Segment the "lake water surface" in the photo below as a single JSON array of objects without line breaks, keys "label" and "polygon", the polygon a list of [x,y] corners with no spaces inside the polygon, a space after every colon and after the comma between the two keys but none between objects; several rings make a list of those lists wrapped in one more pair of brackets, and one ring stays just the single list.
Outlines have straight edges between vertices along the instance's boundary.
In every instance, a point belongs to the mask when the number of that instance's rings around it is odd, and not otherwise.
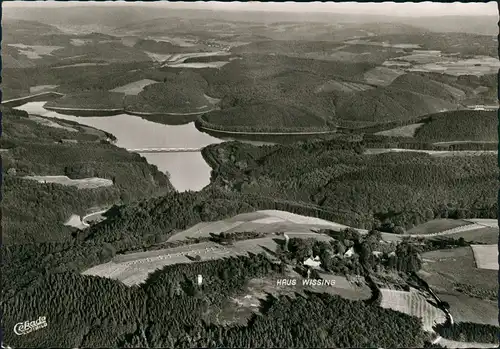
[{"label": "lake water surface", "polygon": [[[111,133],[117,138],[116,146],[129,149],[146,148],[199,148],[216,143],[221,143],[222,140],[198,131],[192,123],[174,126],[155,123],[130,114],[122,114],[113,116],[81,117],[60,114],[43,108],[44,102],[30,102],[16,108],[35,115],[73,121]],[[200,152],[183,153],[155,153],[141,154],[149,163],[157,166],[160,171],[169,172],[171,182],[178,191],[192,190],[197,191],[209,184],[211,169],[204,160]]]}]

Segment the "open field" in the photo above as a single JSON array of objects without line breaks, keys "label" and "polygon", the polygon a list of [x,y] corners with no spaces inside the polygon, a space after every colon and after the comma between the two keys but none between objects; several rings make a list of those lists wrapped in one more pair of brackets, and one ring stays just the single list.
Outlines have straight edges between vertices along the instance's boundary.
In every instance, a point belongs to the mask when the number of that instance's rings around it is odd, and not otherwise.
[{"label": "open field", "polygon": [[379,135],[391,137],[414,137],[414,136],[416,132],[424,123],[415,123],[417,124],[413,124],[399,127],[388,130],[382,131],[375,133],[375,135]]},{"label": "open field", "polygon": [[425,150],[409,149],[393,148],[379,148],[381,149],[374,148],[364,150],[364,154],[369,155],[375,155],[384,153],[395,152],[418,152],[430,154],[430,155],[439,157],[458,156],[481,156],[487,154],[495,154],[498,152],[494,150],[473,150],[451,151],[447,151]]},{"label": "open field", "polygon": [[113,185],[113,181],[108,179],[93,177],[95,178],[75,179],[71,179],[66,176],[26,176],[22,178],[31,180],[35,180],[40,183],[55,183],[68,186],[74,186],[80,189],[92,189],[111,186]]},{"label": "open field", "polygon": [[48,126],[51,127],[64,129],[70,132],[79,132],[76,129],[68,126],[64,126],[58,123],[48,119],[33,115],[29,115],[29,119],[34,121],[42,125]]},{"label": "open field", "polygon": [[315,92],[318,93],[339,92],[348,93],[352,93],[372,89],[373,87],[369,85],[356,82],[352,82],[337,80],[330,80],[323,84],[318,87]]},{"label": "open field", "polygon": [[443,60],[438,62],[416,65],[407,71],[436,72],[437,72],[455,76],[464,75],[478,75],[476,76],[492,74],[497,72],[500,66],[500,61],[496,58],[483,56],[479,56],[475,58],[460,60]]},{"label": "open field", "polygon": [[71,40],[70,38],[70,43],[75,46],[82,46],[87,44],[92,43],[92,40],[77,39],[73,38]]},{"label": "open field", "polygon": [[229,61],[219,61],[219,62],[189,63],[178,63],[171,65],[165,65],[165,67],[176,68],[190,68],[194,69],[211,68],[216,68],[218,69],[229,63]]},{"label": "open field", "polygon": [[450,228],[450,229],[438,231],[430,233],[428,232],[420,233],[416,232],[410,233],[412,237],[435,238],[433,237],[439,236],[448,237],[452,236],[452,237],[457,235],[458,234],[465,232],[477,230],[482,228],[482,226],[477,224],[465,224],[467,225],[462,225]]},{"label": "open field", "polygon": [[366,82],[371,84],[383,86],[387,86],[391,84],[397,77],[404,74],[404,71],[395,69],[391,69],[386,67],[375,67],[364,74],[364,78]]},{"label": "open field", "polygon": [[496,298],[498,290],[498,276],[496,270],[481,269],[477,269],[473,251],[471,247],[461,247],[459,248],[449,249],[426,252],[422,254],[423,263],[421,271],[419,273],[437,293],[441,293],[455,295],[462,295],[475,296],[483,298]]},{"label": "open field", "polygon": [[[316,237],[320,236],[312,231],[322,229],[329,229],[335,231],[339,231],[348,228],[348,226],[313,217],[304,216],[284,211],[274,210],[261,210],[254,212],[241,214],[225,220],[199,223],[183,231],[175,233],[166,241],[170,242],[205,237],[209,237],[211,232],[217,234],[223,232],[229,233],[248,232],[253,232],[266,233],[270,235],[280,232],[285,232],[291,237]],[[443,235],[452,235],[459,234],[468,229],[472,231],[482,229],[481,225],[471,223],[466,221],[458,220],[439,219],[425,223],[416,227],[408,232],[415,237],[431,237]],[[402,235],[386,233],[382,233],[383,240],[391,242],[392,241],[396,242],[402,240]],[[362,234],[366,234],[369,230],[354,228]]]},{"label": "open field", "polygon": [[123,109],[123,94],[119,93],[104,91],[91,91],[81,93],[67,94],[58,99],[50,101],[42,107],[48,110],[65,111],[70,111],[76,113],[80,110],[98,111],[111,110],[118,112]]},{"label": "open field", "polygon": [[486,227],[498,228],[498,220],[496,219],[468,219],[466,220],[477,224],[482,225]]},{"label": "open field", "polygon": [[157,83],[158,82],[150,79],[141,79],[143,80],[136,81],[110,90],[110,92],[114,92],[123,93],[126,95],[138,95],[146,86]]},{"label": "open field", "polygon": [[75,214],[73,214],[64,224],[64,225],[69,226],[82,230],[88,227],[89,226],[82,221],[80,216]]},{"label": "open field", "polygon": [[495,141],[475,141],[469,140],[471,141],[465,140],[467,141],[452,141],[438,142],[434,142],[433,145],[435,145],[447,147],[451,145],[462,144],[472,143],[477,144],[487,144],[498,143]]},{"label": "open field", "polygon": [[192,47],[197,45],[196,40],[189,38],[182,37],[162,36],[150,36],[145,39],[152,40],[159,42],[168,42],[174,45],[182,47]]},{"label": "open field", "polygon": [[498,325],[498,307],[496,301],[482,299],[462,294],[438,293],[438,297],[443,301],[450,303],[450,312],[455,322],[470,322],[482,324]]},{"label": "open field", "polygon": [[18,49],[19,54],[24,55],[30,59],[41,59],[45,55],[51,55],[52,52],[56,50],[62,49],[65,47],[59,46],[36,45],[13,44],[8,44],[8,46],[14,47]]},{"label": "open field", "polygon": [[145,281],[150,273],[167,265],[194,262],[186,256],[200,255],[203,260],[208,260],[240,255],[245,255],[249,252],[259,253],[265,251],[259,246],[263,246],[271,250],[275,250],[277,245],[271,238],[249,240],[235,243],[233,246],[227,247],[211,242],[189,245],[168,249],[153,251],[136,253],[116,256],[114,260],[110,262],[96,266],[84,272],[83,274],[110,278],[118,280],[129,286],[139,284]]},{"label": "open field", "polygon": [[309,291],[337,295],[350,300],[365,300],[371,298],[371,291],[362,278],[357,284],[348,280],[343,276],[324,274],[320,274],[322,279],[335,281],[335,285],[328,286],[326,285],[318,286],[302,285],[303,278],[288,266],[285,278],[297,280],[295,285],[278,285],[276,282],[284,277],[279,276],[253,279],[248,281],[243,292],[231,298],[223,308],[216,312],[209,314],[208,320],[223,325],[228,325],[237,323],[241,324],[245,324],[252,314],[260,312],[261,301],[267,298],[268,294],[272,294],[273,296],[286,295],[293,298],[298,294],[304,294],[305,291]]},{"label": "open field", "polygon": [[[85,271],[83,274],[111,278],[119,280],[128,285],[132,285],[139,284],[145,281],[150,273],[167,265],[193,262],[188,256],[200,255],[203,261],[241,255],[247,255],[248,252],[257,253],[272,251],[276,251],[278,245],[274,240],[276,236],[262,238],[236,241],[231,245],[225,246],[212,242],[197,243],[173,248],[151,251],[133,253],[117,256],[110,262],[93,267]],[[327,241],[332,240],[329,236],[311,233],[310,235],[304,236],[300,235],[296,237],[306,238],[313,237],[320,240]],[[294,238],[294,233],[289,235]]]},{"label": "open field", "polygon": [[[283,211],[269,210],[259,211],[238,215],[229,219],[215,222],[206,222],[200,223],[184,231],[175,234],[167,240],[170,241],[177,241],[189,238],[209,237],[211,233],[230,232],[228,233],[251,231],[266,232],[270,234],[277,232],[286,232],[302,234],[316,234],[311,232],[312,229],[330,229],[338,231],[347,228],[347,226],[312,217],[303,216]],[[366,232],[364,229],[359,231]]]},{"label": "open field", "polygon": [[498,244],[490,245],[471,245],[476,263],[477,267],[481,269],[498,270],[499,269],[498,262]]},{"label": "open field", "polygon": [[154,62],[161,63],[167,60],[171,55],[172,54],[164,54],[156,53],[145,51],[145,52]]},{"label": "open field", "polygon": [[432,328],[435,323],[443,323],[446,321],[446,317],[443,311],[429,303],[425,297],[412,288],[410,292],[398,290],[385,289],[381,289],[382,297],[381,307],[387,308],[421,318],[423,323],[423,327],[425,331],[432,332]]},{"label": "open field", "polygon": [[400,61],[404,61],[419,64],[433,63],[438,62],[444,60],[441,56],[441,52],[436,50],[436,51],[417,50],[413,50],[413,54],[408,55],[394,58],[392,59],[397,62]]},{"label": "open field", "polygon": [[98,63],[89,62],[85,63],[79,63],[68,65],[59,66],[52,68],[55,69],[59,69],[72,67],[76,67],[95,66],[105,66],[110,64],[108,63]]},{"label": "open field", "polygon": [[35,85],[37,86],[32,86],[29,88],[30,94],[36,94],[44,92],[50,91],[58,87],[60,85]]},{"label": "open field", "polygon": [[464,220],[442,219],[436,219],[424,223],[417,226],[409,230],[407,234],[433,234],[442,232],[453,229],[459,227],[465,227],[473,224]]},{"label": "open field", "polygon": [[480,343],[463,342],[455,341],[443,338],[440,338],[438,342],[436,343],[447,348],[498,348],[498,344]]},{"label": "open field", "polygon": [[457,239],[461,237],[467,241],[471,241],[488,244],[497,244],[499,237],[499,229],[497,228],[487,227],[478,225],[474,225],[479,227],[475,229],[462,231],[447,235],[447,237]]},{"label": "open field", "polygon": [[223,56],[228,56],[232,54],[226,51],[216,51],[214,52],[208,52],[188,53],[184,53],[170,54],[164,61],[164,66],[172,67],[179,64],[184,63],[184,61],[190,58],[202,57]]}]

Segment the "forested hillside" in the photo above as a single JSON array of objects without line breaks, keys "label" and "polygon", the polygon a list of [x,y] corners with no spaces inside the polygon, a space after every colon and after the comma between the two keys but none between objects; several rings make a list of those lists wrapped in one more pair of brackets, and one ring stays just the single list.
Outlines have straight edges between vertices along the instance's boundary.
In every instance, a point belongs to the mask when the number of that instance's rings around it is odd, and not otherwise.
[{"label": "forested hillside", "polygon": [[[213,111],[202,116],[198,121],[199,125],[207,128],[225,131],[244,132],[302,132],[325,131],[332,130],[324,119],[306,110],[281,104],[276,103],[267,103],[255,104],[244,106],[237,106],[219,111]],[[250,119],[248,115],[254,115]]]},{"label": "forested hillside", "polygon": [[336,116],[347,124],[352,121],[378,123],[399,120],[407,120],[424,115],[438,112],[442,110],[453,110],[458,108],[458,104],[450,102],[448,99],[442,99],[437,96],[432,95],[428,95],[423,92],[416,93],[410,90],[398,88],[391,86],[363,91],[351,96],[348,96],[340,100],[337,106]]},{"label": "forested hillside", "polygon": [[498,142],[498,113],[493,111],[462,110],[464,111],[457,111],[434,114],[429,116],[428,120],[422,127],[418,128],[415,134],[415,139],[426,142],[450,142],[457,141],[494,142]]},{"label": "forested hillside", "polygon": [[[167,193],[174,190],[167,176],[140,156],[118,148],[106,141],[107,135],[100,131],[89,132],[89,128],[72,125],[74,131],[44,125],[31,118],[24,112],[3,108],[3,132],[0,144],[2,149],[2,168],[4,176],[3,203],[4,244],[12,244],[51,241],[63,241],[71,239],[71,229],[62,224],[73,214],[83,215],[90,207],[105,207],[115,204]],[[22,178],[22,176],[60,175],[75,179],[94,177],[106,178],[113,181],[113,186],[94,189],[79,189],[58,184],[44,184]],[[59,143],[63,139],[71,139],[77,143]]]},{"label": "forested hillside", "polygon": [[[422,331],[419,319],[360,301],[350,301],[331,295],[310,293],[296,298],[268,296],[262,305],[262,315],[253,315],[246,326],[236,325],[223,326],[212,322],[208,315],[230,305],[230,297],[239,293],[249,279],[283,273],[282,266],[272,263],[262,255],[166,267],[159,271],[143,286],[129,288],[116,281],[67,273],[44,276],[41,281],[27,292],[20,293],[5,303],[6,326],[11,328],[18,317],[30,319],[39,314],[45,314],[51,330],[38,330],[22,341],[22,345],[37,346],[85,347],[104,346],[136,347],[143,346],[166,347],[369,347],[377,346],[420,347],[426,337]],[[8,331],[4,340],[15,347],[21,338]],[[204,274],[207,281],[201,288],[194,284],[196,274]]]},{"label": "forested hillside", "polygon": [[213,179],[216,185],[242,193],[249,193],[318,205],[324,210],[338,212],[341,223],[369,229],[383,221],[388,220],[405,228],[439,217],[462,218],[496,218],[497,159],[495,155],[452,157],[436,157],[422,153],[390,153],[375,155],[363,155],[360,143],[340,143],[333,141],[324,141],[282,146],[257,147],[233,142],[209,146],[203,152],[205,158],[213,168]]}]

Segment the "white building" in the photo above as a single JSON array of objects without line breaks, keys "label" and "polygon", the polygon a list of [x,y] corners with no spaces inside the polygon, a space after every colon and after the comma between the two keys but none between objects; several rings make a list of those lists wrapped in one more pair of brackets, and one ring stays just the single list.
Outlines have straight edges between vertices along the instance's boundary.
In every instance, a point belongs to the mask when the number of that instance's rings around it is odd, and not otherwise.
[{"label": "white building", "polygon": [[344,257],[351,257],[354,253],[354,249],[355,248],[351,247],[345,252]]},{"label": "white building", "polygon": [[197,278],[197,283],[200,287],[201,285],[203,280],[202,275],[198,275]]},{"label": "white building", "polygon": [[303,265],[314,268],[319,268],[321,264],[320,259],[318,256],[313,258],[310,257],[303,262]]}]

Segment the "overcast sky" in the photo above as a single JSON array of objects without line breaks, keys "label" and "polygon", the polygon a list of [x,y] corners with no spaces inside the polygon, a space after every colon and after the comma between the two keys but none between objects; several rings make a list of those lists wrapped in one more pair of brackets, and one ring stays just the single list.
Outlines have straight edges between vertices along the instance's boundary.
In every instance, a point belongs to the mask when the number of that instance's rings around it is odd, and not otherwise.
[{"label": "overcast sky", "polygon": [[207,2],[175,2],[157,1],[152,3],[138,2],[134,3],[113,1],[106,2],[56,1],[2,1],[2,7],[28,7],[32,6],[55,7],[81,6],[86,5],[127,6],[140,6],[170,8],[186,8],[243,11],[274,11],[297,12],[319,12],[352,13],[382,15],[411,16],[413,17],[422,16],[465,15],[498,15],[498,8],[497,3],[493,1],[489,2],[463,3],[458,2],[450,3],[425,2],[421,3],[395,3],[391,2],[377,3],[367,3],[345,2],[341,3],[325,2],[298,3],[292,2],[270,2],[264,3],[254,2],[233,2],[227,3],[211,1]]}]

